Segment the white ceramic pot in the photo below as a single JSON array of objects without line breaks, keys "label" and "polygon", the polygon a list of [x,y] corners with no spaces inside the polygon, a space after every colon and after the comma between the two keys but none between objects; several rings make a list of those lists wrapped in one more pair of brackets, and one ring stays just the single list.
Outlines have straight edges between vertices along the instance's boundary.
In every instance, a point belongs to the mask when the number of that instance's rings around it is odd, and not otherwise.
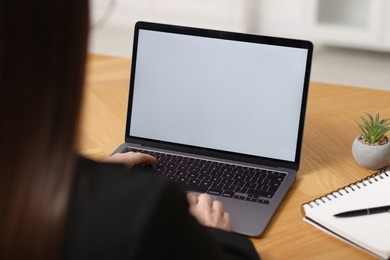
[{"label": "white ceramic pot", "polygon": [[359,165],[365,168],[370,169],[380,169],[386,166],[390,165],[390,139],[386,144],[382,145],[367,145],[362,143],[358,140],[360,136],[358,136],[354,141],[352,145],[352,153],[354,158]]}]

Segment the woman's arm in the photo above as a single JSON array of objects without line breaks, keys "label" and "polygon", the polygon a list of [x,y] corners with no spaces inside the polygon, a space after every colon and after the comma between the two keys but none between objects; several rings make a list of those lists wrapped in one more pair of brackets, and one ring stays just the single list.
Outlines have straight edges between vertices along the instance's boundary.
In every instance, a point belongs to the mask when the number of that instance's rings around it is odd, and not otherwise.
[{"label": "woman's arm", "polygon": [[149,214],[148,227],[144,232],[148,235],[144,245],[148,248],[143,249],[141,259],[232,259],[236,260],[241,259],[259,259],[259,256],[248,238],[220,229],[211,228],[200,225],[196,219],[189,213],[189,205],[184,193],[173,185],[167,183],[155,202],[155,206],[153,212]]}]

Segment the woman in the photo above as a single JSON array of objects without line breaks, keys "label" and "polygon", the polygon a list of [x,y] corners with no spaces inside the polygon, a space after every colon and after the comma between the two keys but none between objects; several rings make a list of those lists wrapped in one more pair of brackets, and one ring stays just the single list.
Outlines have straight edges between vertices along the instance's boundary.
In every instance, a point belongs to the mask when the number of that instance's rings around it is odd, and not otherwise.
[{"label": "woman", "polygon": [[[140,154],[125,154],[109,158],[106,163],[98,163],[79,157],[76,152],[77,130],[82,98],[88,31],[88,4],[86,0],[39,1],[1,0],[0,5],[0,219],[0,259],[100,259],[208,259],[254,259],[259,258],[248,240],[228,232],[230,221],[221,204],[211,200],[208,195],[188,195],[189,205],[183,192],[169,183],[161,183],[145,172],[135,168],[128,172],[128,167],[141,163],[152,164],[155,158]],[[123,161],[127,166],[110,163]],[[202,227],[199,223],[206,225],[212,228]]]}]

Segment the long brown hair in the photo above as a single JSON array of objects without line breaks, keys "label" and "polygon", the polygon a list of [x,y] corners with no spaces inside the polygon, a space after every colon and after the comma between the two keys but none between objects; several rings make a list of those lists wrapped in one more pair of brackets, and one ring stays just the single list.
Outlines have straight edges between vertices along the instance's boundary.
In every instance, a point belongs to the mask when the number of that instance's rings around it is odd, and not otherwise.
[{"label": "long brown hair", "polygon": [[82,95],[89,21],[87,0],[43,0],[39,1],[23,0],[1,0],[0,5],[0,186],[0,259],[53,259],[61,257],[68,198],[73,176],[77,162],[75,147]]}]

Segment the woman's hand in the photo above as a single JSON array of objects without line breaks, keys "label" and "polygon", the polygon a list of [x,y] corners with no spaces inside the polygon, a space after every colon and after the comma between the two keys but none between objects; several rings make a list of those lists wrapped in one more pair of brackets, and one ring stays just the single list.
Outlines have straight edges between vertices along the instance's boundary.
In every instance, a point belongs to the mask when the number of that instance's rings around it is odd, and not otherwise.
[{"label": "woman's hand", "polygon": [[111,156],[102,161],[105,161],[103,162],[116,163],[124,164],[126,165],[130,168],[134,167],[136,165],[140,164],[151,165],[155,163],[156,159],[156,158],[150,155],[142,153],[134,152],[128,152],[126,153],[118,153]]},{"label": "woman's hand", "polygon": [[190,206],[189,210],[190,214],[194,216],[201,225],[207,226],[221,229],[227,231],[231,231],[231,224],[230,215],[226,212],[224,210],[223,206],[221,202],[217,200],[213,200],[211,196],[207,194],[201,194],[198,196],[188,192],[187,196]]}]

